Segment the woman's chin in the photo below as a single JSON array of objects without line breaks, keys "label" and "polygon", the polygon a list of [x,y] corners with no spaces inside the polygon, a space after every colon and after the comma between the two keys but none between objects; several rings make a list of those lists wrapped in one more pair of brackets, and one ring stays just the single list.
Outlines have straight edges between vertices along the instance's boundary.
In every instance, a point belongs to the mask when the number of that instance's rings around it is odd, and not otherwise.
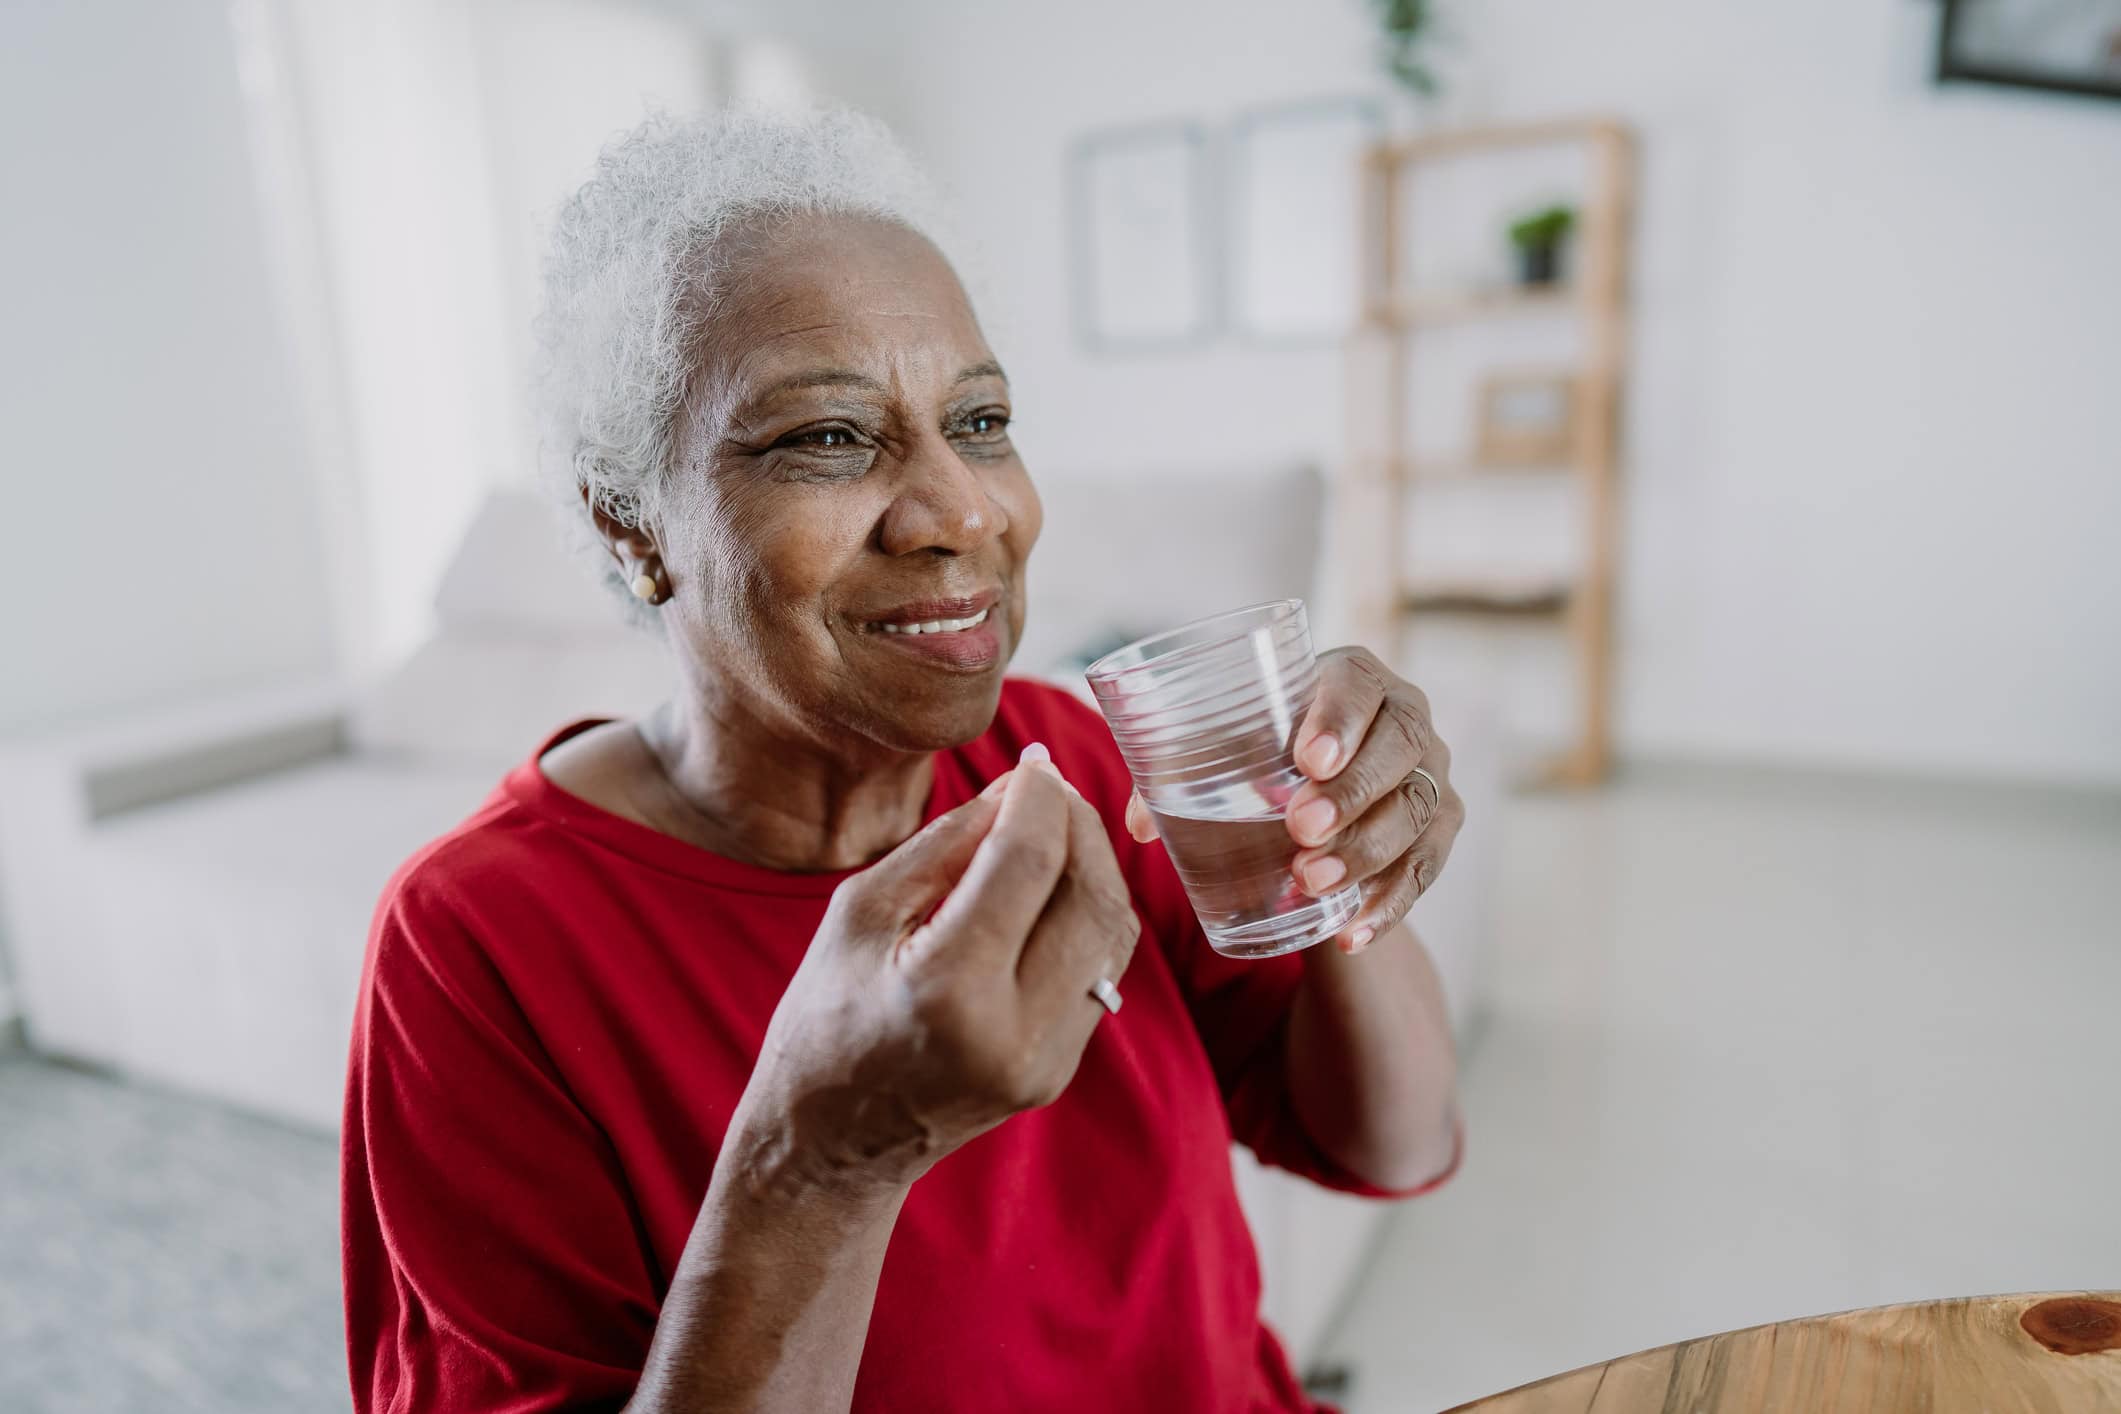
[{"label": "woman's chin", "polygon": [[1006,658],[998,658],[984,672],[952,674],[927,683],[909,685],[872,702],[888,723],[876,734],[900,751],[939,751],[962,745],[986,733],[998,708]]}]

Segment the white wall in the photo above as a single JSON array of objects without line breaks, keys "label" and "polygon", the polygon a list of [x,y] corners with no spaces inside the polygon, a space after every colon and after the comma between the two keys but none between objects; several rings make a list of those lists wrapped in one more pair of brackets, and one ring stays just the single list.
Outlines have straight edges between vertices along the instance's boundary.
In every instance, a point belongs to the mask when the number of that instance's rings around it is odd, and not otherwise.
[{"label": "white wall", "polygon": [[292,101],[259,107],[259,119],[299,170],[274,185],[269,220],[291,234],[316,276],[290,306],[315,335],[304,350],[336,400],[323,450],[343,459],[339,516],[332,526],[348,667],[363,672],[406,654],[431,630],[434,587],[487,488],[530,479],[536,454],[527,398],[529,331],[545,218],[586,172],[602,141],[638,121],[649,100],[683,113],[709,101],[706,36],[695,27],[634,5],[578,0],[239,0],[260,16],[258,46]]},{"label": "white wall", "polygon": [[[2121,518],[2121,442],[2114,420],[2121,353],[2121,283],[2112,270],[2121,225],[2121,106],[1974,89],[1934,90],[1925,77],[1936,7],[1927,0],[1795,0],[1770,6],[1676,0],[1489,0],[1447,7],[1455,117],[1497,119],[1611,110],[1643,136],[1637,363],[1629,419],[1618,699],[1621,746],[1633,754],[1715,756],[2121,784],[2121,559],[2109,546]],[[977,242],[990,323],[1019,390],[1022,442],[1038,473],[1334,455],[1341,431],[1337,356],[1220,346],[1201,354],[1095,359],[1076,349],[1068,321],[1063,164],[1067,142],[1092,126],[1182,115],[1219,122],[1248,105],[1377,89],[1367,7],[1354,0],[1087,0],[1061,7],[930,0],[901,38],[913,137],[952,186]]]},{"label": "white wall", "polygon": [[504,335],[504,274],[497,254],[493,184],[482,119],[476,6],[469,0],[268,0],[281,17],[279,63],[296,98],[306,189],[289,186],[282,195],[310,209],[270,213],[312,231],[322,278],[312,295],[327,322],[353,493],[335,532],[347,541],[338,558],[347,578],[335,589],[358,611],[348,665],[360,670],[410,649],[428,626],[431,588],[484,486],[503,477],[519,450],[520,401]]},{"label": "white wall", "polygon": [[[777,42],[769,4],[702,7],[610,0],[241,0],[280,13],[279,56],[300,99],[291,117],[308,184],[283,183],[281,221],[313,231],[330,350],[321,357],[342,398],[348,514],[334,526],[342,601],[350,606],[348,665],[362,671],[397,660],[431,631],[434,588],[487,489],[531,480],[538,456],[528,381],[541,269],[551,214],[589,175],[599,148],[655,108],[685,117],[726,94],[750,100],[800,100],[819,66],[809,52]],[[877,91],[859,83],[834,90],[865,101]]]},{"label": "white wall", "polygon": [[[2121,320],[2110,233],[2121,226],[2121,106],[1927,85],[1930,0],[1800,0],[1769,7],[1673,0],[1492,0],[1448,7],[1456,117],[1620,111],[1643,133],[1645,158],[1621,621],[1620,731],[1626,750],[2121,782],[2121,651],[2110,646],[2121,564],[2105,544],[2121,517],[2121,457],[2110,429]],[[354,530],[343,496],[320,533],[318,449],[265,279],[277,227],[259,222],[227,9],[208,0],[25,1],[6,7],[0,90],[11,214],[0,235],[15,281],[0,366],[11,513],[2,526],[0,729],[326,667],[334,576],[388,598],[383,639],[416,634],[434,573],[479,485],[519,473],[523,447],[513,342],[527,270],[508,246],[482,284],[471,228],[511,219],[505,174],[481,194],[400,164],[422,122],[385,115],[361,138],[314,131],[320,114],[364,106],[362,91],[307,97],[329,277],[341,282],[333,328],[363,496]],[[1341,434],[1338,355],[1222,343],[1201,354],[1093,359],[1076,348],[1068,312],[1064,152],[1087,128],[1178,115],[1220,122],[1248,107],[1322,95],[1378,91],[1368,8],[1357,0],[1084,0],[1069,6],[661,0],[703,34],[792,44],[824,93],[861,102],[904,126],[958,196],[988,317],[1019,386],[1023,444],[1042,474],[1333,456]],[[348,67],[385,52],[448,60],[416,106],[468,154],[515,103],[456,26],[509,6],[268,0]],[[374,223],[329,190],[328,168],[462,217],[432,241],[351,238]],[[443,289],[488,332],[414,335],[376,310]],[[540,0],[545,15],[626,6]],[[401,513],[423,501],[445,507],[429,524]],[[398,256],[422,280],[382,280]]]},{"label": "white wall", "polygon": [[1198,353],[1094,358],[1077,349],[1070,315],[1065,168],[1067,145],[1092,127],[1175,118],[1226,119],[1247,106],[1379,89],[1370,79],[1368,12],[1358,0],[1243,0],[1219,5],[1169,0],[1084,0],[1070,5],[989,5],[933,0],[905,40],[904,81],[917,104],[908,135],[948,188],[969,245],[970,282],[1015,385],[1018,436],[1037,473],[1273,460],[1328,451],[1339,434],[1338,358],[1329,352],[1257,349],[1226,342]]},{"label": "white wall", "polygon": [[[479,75],[488,152],[494,175],[495,224],[506,276],[504,316],[513,370],[528,368],[550,223],[560,204],[586,181],[601,146],[642,119],[651,107],[679,115],[700,112],[718,97],[715,55],[706,29],[694,22],[611,0],[478,0]],[[526,441],[519,463],[524,470],[533,462],[535,448]]]},{"label": "white wall", "polygon": [[8,272],[4,315],[0,315],[0,605],[0,732],[62,724],[86,715],[325,670],[333,648],[316,506],[264,265],[227,14],[218,0],[12,0],[0,10],[0,268]]},{"label": "white wall", "polygon": [[2111,274],[2112,233],[2121,223],[2121,106],[1931,85],[1926,76],[1935,6],[1908,0],[1714,7],[1638,3],[1603,23],[1568,7],[1514,0],[1481,11],[1503,105],[1619,106],[1642,125],[1647,155],[1641,285],[1643,378],[1635,403],[1621,708],[1627,743],[1642,750],[1729,754],[2059,779],[2121,781],[2121,567],[2107,543],[2121,519],[2121,446],[2110,419],[2121,351],[2121,282]]}]

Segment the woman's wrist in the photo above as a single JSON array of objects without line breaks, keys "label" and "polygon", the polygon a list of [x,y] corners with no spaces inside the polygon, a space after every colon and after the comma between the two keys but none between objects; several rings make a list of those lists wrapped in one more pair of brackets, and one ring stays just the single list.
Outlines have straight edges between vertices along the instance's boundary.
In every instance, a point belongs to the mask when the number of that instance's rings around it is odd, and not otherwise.
[{"label": "woman's wrist", "polygon": [[1291,1101],[1306,1131],[1336,1162],[1382,1189],[1407,1190],[1444,1168],[1455,1151],[1455,1054],[1439,979],[1422,942],[1400,923],[1359,955],[1346,955],[1330,943],[1310,948],[1290,1023],[1288,1060]]},{"label": "woman's wrist", "polygon": [[709,1197],[719,1194],[728,1207],[765,1216],[781,1212],[800,1213],[812,1220],[836,1220],[856,1229],[878,1219],[893,1221],[912,1181],[893,1170],[853,1163],[809,1141],[790,1104],[763,1102],[748,1092],[732,1117],[717,1159]]},{"label": "woman's wrist", "polygon": [[788,1163],[773,1140],[742,1136],[734,1147],[726,1142],[696,1222],[695,1236],[712,1233],[719,1274],[748,1289],[757,1280],[773,1285],[792,1278],[801,1286],[805,1267],[811,1280],[826,1280],[831,1269],[858,1253],[886,1245],[910,1186],[819,1181],[806,1165]]},{"label": "woman's wrist", "polygon": [[733,1409],[802,1411],[847,1407],[884,1257],[906,1188],[814,1184],[764,1113],[754,1122],[741,1106],[733,1118],[686,1248],[673,1274],[630,1414]]}]

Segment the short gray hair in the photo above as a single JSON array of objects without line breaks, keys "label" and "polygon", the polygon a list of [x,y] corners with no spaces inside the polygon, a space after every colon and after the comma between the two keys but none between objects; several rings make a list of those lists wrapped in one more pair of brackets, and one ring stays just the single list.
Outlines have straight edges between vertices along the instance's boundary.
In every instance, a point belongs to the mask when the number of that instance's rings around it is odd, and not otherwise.
[{"label": "short gray hair", "polygon": [[704,328],[726,286],[715,249],[725,232],[754,220],[812,213],[865,215],[898,223],[936,239],[940,208],[926,179],[882,123],[843,108],[799,112],[730,110],[687,121],[656,115],[603,148],[591,177],[558,212],[544,274],[544,304],[537,321],[538,377],[547,477],[580,518],[584,498],[618,522],[635,527],[652,521],[677,440],[678,421]]}]

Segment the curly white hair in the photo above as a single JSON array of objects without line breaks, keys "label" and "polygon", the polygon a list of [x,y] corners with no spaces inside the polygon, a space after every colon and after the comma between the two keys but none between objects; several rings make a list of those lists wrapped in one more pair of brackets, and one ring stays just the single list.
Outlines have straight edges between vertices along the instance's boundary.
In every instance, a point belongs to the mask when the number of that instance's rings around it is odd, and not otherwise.
[{"label": "curly white hair", "polygon": [[704,327],[727,283],[716,252],[723,233],[756,220],[813,213],[860,214],[893,221],[938,240],[941,209],[929,183],[883,124],[847,109],[804,111],[728,110],[685,121],[658,114],[603,148],[591,178],[559,210],[544,273],[544,304],[537,321],[539,399],[548,479],[586,529],[585,499],[625,526],[651,524],[673,459],[678,420]]}]

